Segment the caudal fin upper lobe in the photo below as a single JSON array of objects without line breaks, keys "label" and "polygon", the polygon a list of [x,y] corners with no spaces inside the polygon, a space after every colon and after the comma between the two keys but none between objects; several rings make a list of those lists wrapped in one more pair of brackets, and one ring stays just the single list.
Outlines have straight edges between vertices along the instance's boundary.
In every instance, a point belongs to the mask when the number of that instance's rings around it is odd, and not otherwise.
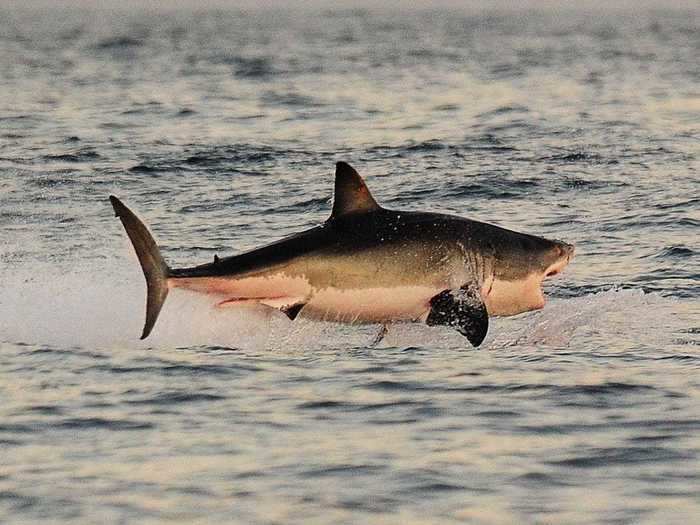
[{"label": "caudal fin upper lobe", "polygon": [[140,219],[115,196],[110,196],[109,198],[116,215],[121,221],[131,241],[140,263],[147,283],[147,294],[146,317],[141,339],[145,339],[151,332],[168,294],[168,286],[167,282],[170,270],[162,257],[159,249],[150,232]]}]

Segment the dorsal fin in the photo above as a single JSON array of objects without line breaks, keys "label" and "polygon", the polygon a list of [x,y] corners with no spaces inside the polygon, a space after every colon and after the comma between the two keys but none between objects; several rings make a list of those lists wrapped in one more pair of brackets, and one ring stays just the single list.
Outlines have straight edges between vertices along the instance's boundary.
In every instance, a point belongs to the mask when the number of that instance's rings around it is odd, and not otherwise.
[{"label": "dorsal fin", "polygon": [[356,171],[356,170],[346,163],[341,161],[336,164],[336,168],[334,198],[333,208],[331,218],[335,218],[346,214],[367,212],[380,209],[380,207],[372,196],[364,181]]}]

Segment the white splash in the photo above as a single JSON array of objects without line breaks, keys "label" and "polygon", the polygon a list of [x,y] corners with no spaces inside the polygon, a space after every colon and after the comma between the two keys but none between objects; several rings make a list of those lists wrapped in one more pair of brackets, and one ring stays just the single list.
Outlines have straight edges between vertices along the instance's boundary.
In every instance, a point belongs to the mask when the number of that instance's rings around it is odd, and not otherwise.
[{"label": "white splash", "polygon": [[542,311],[514,318],[498,319],[495,330],[496,334],[489,344],[493,347],[521,345],[530,346],[568,346],[574,338],[580,335],[596,336],[603,333],[608,337],[636,337],[644,333],[644,339],[649,339],[650,331],[655,326],[659,326],[659,315],[670,315],[677,302],[659,295],[647,293],[640,289],[628,289],[612,288],[612,289],[580,297],[565,299],[552,299]]}]

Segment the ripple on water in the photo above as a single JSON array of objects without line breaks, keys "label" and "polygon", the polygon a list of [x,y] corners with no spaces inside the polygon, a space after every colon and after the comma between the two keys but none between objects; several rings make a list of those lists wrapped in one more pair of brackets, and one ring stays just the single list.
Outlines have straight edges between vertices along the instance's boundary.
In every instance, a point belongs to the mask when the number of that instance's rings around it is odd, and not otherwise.
[{"label": "ripple on water", "polygon": [[551,466],[578,468],[583,469],[635,464],[671,463],[690,460],[695,458],[694,454],[684,451],[655,446],[645,447],[604,447],[587,449],[587,453],[561,459],[545,461]]},{"label": "ripple on water", "polygon": [[22,412],[36,413],[38,414],[51,416],[52,415],[61,415],[65,413],[65,409],[59,406],[55,405],[35,405],[23,409]]},{"label": "ripple on water", "polygon": [[16,512],[28,510],[40,504],[41,498],[14,491],[0,490],[0,502],[4,502],[10,505],[11,509]]},{"label": "ripple on water", "polygon": [[227,399],[227,396],[212,393],[198,392],[174,391],[170,392],[159,393],[148,397],[137,399],[131,399],[124,401],[125,404],[132,405],[161,405],[168,406],[181,404],[200,403],[210,403]]},{"label": "ripple on water", "polygon": [[138,374],[143,375],[185,377],[193,378],[199,376],[205,377],[214,376],[237,376],[246,375],[247,373],[260,371],[261,369],[253,365],[241,364],[233,365],[195,364],[168,364],[141,366],[132,366],[108,364],[101,364],[97,365],[91,365],[85,368],[86,371],[92,371],[105,372],[118,375],[125,374]]},{"label": "ripple on water", "polygon": [[468,197],[472,198],[478,196],[486,198],[511,199],[525,199],[530,198],[532,192],[542,185],[542,181],[534,179],[509,179],[505,177],[483,177],[482,180],[461,183],[445,184],[439,191],[447,197],[453,198]]},{"label": "ripple on water", "polygon": [[233,66],[234,74],[237,77],[247,79],[262,79],[273,76],[278,73],[273,60],[271,56],[251,56],[229,55],[220,55],[214,59],[217,62]]},{"label": "ripple on water", "polygon": [[561,476],[554,473],[547,473],[539,471],[532,471],[513,478],[513,482],[527,487],[534,486],[549,487],[558,486],[563,487],[573,485],[571,483]]},{"label": "ripple on water", "polygon": [[538,160],[545,162],[551,162],[561,164],[603,164],[612,165],[620,163],[617,159],[609,159],[600,154],[592,152],[580,152],[560,153],[542,157]]},{"label": "ripple on water", "polygon": [[64,419],[51,423],[47,423],[42,426],[47,429],[57,428],[58,429],[76,430],[97,429],[101,429],[113,431],[122,431],[145,430],[155,428],[155,424],[145,421],[138,421],[127,419],[109,419],[97,417],[86,417],[82,418],[72,418]]},{"label": "ripple on water", "polygon": [[5,433],[12,433],[29,434],[35,432],[35,427],[32,425],[24,423],[0,423],[0,432]]},{"label": "ripple on water", "polygon": [[194,165],[202,167],[212,167],[222,165],[229,165],[229,163],[236,163],[246,165],[255,164],[273,161],[279,152],[273,148],[267,148],[258,146],[241,144],[233,146],[216,146],[204,149],[200,149],[183,159],[182,162],[187,165]]},{"label": "ripple on water", "polygon": [[351,477],[363,475],[371,475],[376,474],[385,469],[384,465],[360,464],[343,464],[327,465],[311,468],[303,471],[299,473],[300,477],[305,478],[319,478],[334,477],[338,476],[343,477]]},{"label": "ripple on water", "polygon": [[654,255],[654,257],[659,258],[666,258],[679,260],[683,260],[693,258],[699,255],[696,251],[686,246],[682,245],[676,245],[674,246],[668,246],[662,249],[661,251]]},{"label": "ripple on water", "polygon": [[58,154],[46,155],[41,158],[46,161],[67,162],[75,163],[92,161],[100,159],[101,156],[98,152],[91,148],[82,148],[74,151]]},{"label": "ripple on water", "polygon": [[142,47],[145,43],[145,40],[128,36],[121,36],[119,37],[115,37],[107,38],[96,43],[93,47],[97,50],[112,51],[120,51],[133,48]]}]

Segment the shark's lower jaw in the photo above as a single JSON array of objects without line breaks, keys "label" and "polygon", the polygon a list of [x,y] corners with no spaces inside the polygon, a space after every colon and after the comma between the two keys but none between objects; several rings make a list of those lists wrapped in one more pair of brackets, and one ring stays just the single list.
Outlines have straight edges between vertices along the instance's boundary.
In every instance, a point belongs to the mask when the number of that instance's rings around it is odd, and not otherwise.
[{"label": "shark's lower jaw", "polygon": [[544,306],[544,298],[541,287],[543,275],[532,273],[521,279],[508,281],[506,280],[495,279],[490,291],[486,297],[485,302],[489,315],[496,316],[509,316],[533,310],[540,309]]},{"label": "shark's lower jaw", "polygon": [[546,302],[542,287],[544,279],[560,274],[568,264],[573,256],[573,246],[562,244],[561,257],[542,272],[533,272],[520,279],[510,281],[495,279],[491,288],[485,299],[489,315],[500,316],[509,316],[544,308]]}]

